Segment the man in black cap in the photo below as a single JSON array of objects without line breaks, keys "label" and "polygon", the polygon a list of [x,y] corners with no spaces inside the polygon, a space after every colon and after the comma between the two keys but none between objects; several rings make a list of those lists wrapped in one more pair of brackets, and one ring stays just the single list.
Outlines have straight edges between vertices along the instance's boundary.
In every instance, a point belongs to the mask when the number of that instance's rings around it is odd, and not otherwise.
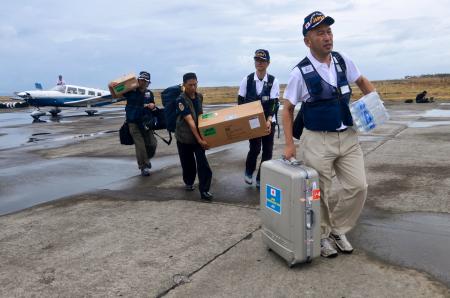
[{"label": "man in black cap", "polygon": [[[263,107],[266,120],[266,129],[268,134],[266,136],[255,138],[249,140],[249,151],[247,155],[244,177],[246,183],[251,185],[253,182],[253,174],[256,168],[258,155],[260,154],[262,146],[262,154],[261,163],[272,158],[274,139],[275,123],[272,121],[277,110],[279,94],[279,84],[277,79],[273,76],[267,73],[267,69],[270,63],[270,58],[269,51],[264,49],[259,49],[255,51],[254,60],[256,71],[243,78],[238,93],[238,104],[243,104],[255,101],[260,101]],[[260,184],[260,166],[256,176],[256,186],[259,190]]]},{"label": "man in black cap", "polygon": [[[319,173],[321,209],[321,256],[326,257],[337,257],[337,252],[334,245],[343,253],[351,253],[353,249],[345,234],[355,226],[364,204],[367,193],[367,186],[363,156],[356,129],[346,129],[353,126],[353,121],[349,108],[349,103],[351,96],[350,84],[354,82],[365,95],[375,90],[372,84],[363,76],[351,59],[344,55],[333,51],[333,34],[330,26],[334,23],[334,19],[316,10],[304,19],[303,29],[304,43],[310,50],[306,57],[292,70],[284,95],[283,121],[285,137],[285,155],[288,159],[295,156],[296,152],[293,140],[293,112],[296,104],[302,101],[302,120],[305,128],[300,140],[300,148],[305,164],[315,169]],[[342,186],[342,192],[338,195],[339,200],[332,211],[329,207],[331,193],[333,171]]]},{"label": "man in black cap", "polygon": [[199,188],[201,199],[207,201],[211,201],[214,196],[209,192],[212,178],[212,173],[204,151],[209,148],[208,144],[201,136],[198,130],[198,120],[203,113],[202,102],[203,104],[203,95],[197,92],[197,77],[195,73],[186,73],[183,77],[183,82],[184,92],[176,99],[177,112],[177,116],[175,134],[177,141],[177,146],[183,173],[183,180],[185,184],[185,190],[190,191],[195,190],[194,183],[198,170]]},{"label": "man in black cap", "polygon": [[150,174],[151,164],[150,159],[154,156],[157,145],[157,141],[153,133],[153,131],[145,129],[143,123],[144,109],[148,109],[153,110],[155,107],[153,92],[148,89],[150,82],[150,73],[145,71],[141,71],[138,78],[139,87],[135,90],[130,91],[124,94],[124,97],[128,100],[125,108],[126,114],[126,120],[128,124],[130,132],[133,138],[135,144],[136,158],[142,176],[149,176]]}]

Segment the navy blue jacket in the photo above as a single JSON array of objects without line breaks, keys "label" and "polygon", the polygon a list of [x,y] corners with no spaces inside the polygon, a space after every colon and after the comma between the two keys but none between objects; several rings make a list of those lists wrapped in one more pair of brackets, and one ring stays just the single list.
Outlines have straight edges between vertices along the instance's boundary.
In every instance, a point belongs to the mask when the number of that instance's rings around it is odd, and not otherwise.
[{"label": "navy blue jacket", "polygon": [[154,97],[153,92],[148,89],[145,90],[145,92],[141,92],[138,88],[137,90],[130,91],[124,94],[124,97],[128,100],[125,108],[126,114],[126,121],[130,123],[134,123],[141,124],[143,119],[144,113],[144,104],[154,103]]}]

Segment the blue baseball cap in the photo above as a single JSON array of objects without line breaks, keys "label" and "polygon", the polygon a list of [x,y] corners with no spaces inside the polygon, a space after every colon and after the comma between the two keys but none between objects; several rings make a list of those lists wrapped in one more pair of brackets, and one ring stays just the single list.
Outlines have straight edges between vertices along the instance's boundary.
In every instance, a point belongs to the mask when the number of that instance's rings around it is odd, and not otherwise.
[{"label": "blue baseball cap", "polygon": [[305,35],[311,30],[322,24],[332,25],[335,22],[334,19],[329,16],[325,16],[322,12],[318,11],[315,11],[305,17],[303,27],[303,36],[307,36]]},{"label": "blue baseball cap", "polygon": [[263,60],[269,62],[270,62],[270,58],[269,51],[264,49],[259,49],[255,51],[254,59],[258,59]]}]

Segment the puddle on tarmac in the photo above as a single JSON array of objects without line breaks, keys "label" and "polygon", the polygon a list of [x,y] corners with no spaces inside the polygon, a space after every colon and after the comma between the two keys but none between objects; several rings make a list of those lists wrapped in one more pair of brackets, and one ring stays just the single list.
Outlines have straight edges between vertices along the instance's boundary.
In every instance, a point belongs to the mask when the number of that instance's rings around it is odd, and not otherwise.
[{"label": "puddle on tarmac", "polygon": [[378,258],[386,262],[427,272],[450,287],[450,259],[448,256],[450,245],[450,214],[442,213],[436,213],[416,212],[395,214],[373,211],[366,209],[363,214],[355,230],[351,232],[349,237],[356,248],[360,248],[374,255]]},{"label": "puddle on tarmac", "polygon": [[138,174],[137,168],[134,160],[97,158],[64,158],[52,160],[42,160],[23,165],[10,167],[5,169],[0,169],[0,214],[4,214],[63,197],[84,192],[97,187],[128,177]]},{"label": "puddle on tarmac", "polygon": [[64,142],[80,140],[89,139],[100,137],[112,133],[116,133],[116,130],[110,130],[97,132],[88,134],[66,135],[56,135],[56,136],[51,133],[35,133],[28,137],[24,135],[22,128],[5,128],[3,131],[7,133],[0,135],[0,150],[10,149],[22,146],[29,144],[38,144],[46,142]]},{"label": "puddle on tarmac", "polygon": [[360,142],[370,142],[383,141],[389,139],[393,139],[387,136],[383,136],[367,135],[359,135],[358,138]]},{"label": "puddle on tarmac", "polygon": [[434,109],[426,111],[422,116],[424,117],[431,118],[449,118],[450,116],[450,110]]},{"label": "puddle on tarmac", "polygon": [[445,126],[450,125],[450,121],[416,121],[408,123],[408,127],[413,128],[427,128],[439,126]]},{"label": "puddle on tarmac", "polygon": [[[5,168],[0,168],[0,215],[16,211],[42,203],[68,196],[107,186],[113,189],[119,189],[128,184],[127,178],[139,175],[135,159],[83,158],[63,158],[59,159],[34,161],[33,163]],[[178,155],[171,155],[152,159],[152,172],[180,164]],[[230,148],[230,146],[222,146],[208,151],[207,155],[219,153]]]}]

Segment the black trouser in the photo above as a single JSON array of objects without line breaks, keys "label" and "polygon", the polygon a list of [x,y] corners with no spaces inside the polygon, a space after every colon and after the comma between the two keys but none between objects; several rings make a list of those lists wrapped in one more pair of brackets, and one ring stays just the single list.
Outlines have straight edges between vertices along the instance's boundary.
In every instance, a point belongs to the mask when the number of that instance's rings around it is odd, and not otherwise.
[{"label": "black trouser", "polygon": [[[272,123],[271,132],[269,135],[262,137],[251,139],[249,141],[249,150],[246,161],[246,171],[245,169],[247,175],[252,175],[256,168],[257,160],[262,146],[262,156],[261,163],[268,160],[272,160],[273,147],[274,141],[275,123]],[[256,180],[259,181],[260,179],[260,172],[261,164],[260,164],[257,175]]]},{"label": "black trouser", "polygon": [[205,154],[205,150],[198,144],[186,144],[177,142],[177,146],[183,173],[183,180],[185,184],[189,185],[193,185],[198,171],[199,187],[199,191],[204,192],[209,191],[211,183],[212,177],[212,172],[211,170]]}]

